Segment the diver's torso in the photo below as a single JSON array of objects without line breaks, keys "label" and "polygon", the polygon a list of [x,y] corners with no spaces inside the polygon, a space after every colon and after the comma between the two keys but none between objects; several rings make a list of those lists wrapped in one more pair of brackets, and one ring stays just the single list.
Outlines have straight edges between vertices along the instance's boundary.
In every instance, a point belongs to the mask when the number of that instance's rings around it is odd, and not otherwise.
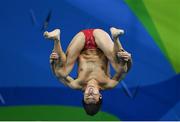
[{"label": "diver's torso", "polygon": [[97,48],[98,49],[90,49],[82,51],[79,57],[78,62],[78,79],[81,79],[81,83],[79,84],[86,84],[89,80],[93,79],[97,80],[100,84],[102,84],[107,81],[105,79],[108,75],[108,61],[104,54],[101,50]]}]

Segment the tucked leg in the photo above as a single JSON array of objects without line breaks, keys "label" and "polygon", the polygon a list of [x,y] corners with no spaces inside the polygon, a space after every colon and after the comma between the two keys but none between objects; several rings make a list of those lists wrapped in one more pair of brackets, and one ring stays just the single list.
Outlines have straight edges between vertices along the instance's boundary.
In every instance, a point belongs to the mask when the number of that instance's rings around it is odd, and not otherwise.
[{"label": "tucked leg", "polygon": [[[119,40],[119,36],[124,33],[122,32],[124,31],[115,28],[111,28],[111,32],[114,43],[113,42],[108,34],[104,31],[100,29],[96,29],[94,32],[94,35],[96,43],[98,46],[104,53],[109,60],[116,72],[112,79],[108,78],[106,78],[107,82],[107,86],[106,84],[105,89],[108,88],[112,88],[116,86],[119,82],[120,80],[124,78],[129,68],[127,64],[127,63],[129,60],[131,65],[131,55],[123,49],[123,48]],[[123,60],[120,60],[121,59]]]},{"label": "tucked leg", "polygon": [[56,29],[51,32],[46,32],[48,31],[44,32],[44,37],[50,40],[53,40],[54,41],[54,45],[53,52],[57,53],[61,60],[62,64],[65,64],[66,58],[66,56],[62,49],[60,42],[60,29]]},{"label": "tucked leg", "polygon": [[114,44],[108,33],[100,29],[95,29],[93,35],[94,33],[95,40],[98,47],[99,48],[102,50],[112,65],[116,72],[120,72],[119,71],[121,68],[121,66],[118,62],[118,61],[116,57],[116,52],[114,51],[118,51],[118,48],[115,43]]},{"label": "tucked leg", "polygon": [[[47,30],[44,34],[44,35],[47,39],[54,40],[54,47],[53,52],[57,53],[59,57],[60,61],[55,62],[60,65],[58,65],[54,65],[55,71],[53,71],[57,74],[55,75],[61,75],[59,76],[64,77],[68,76],[68,75],[72,70],[75,63],[75,62],[80,54],[81,50],[84,48],[85,40],[84,34],[81,32],[80,32],[74,36],[74,37],[69,45],[67,49],[66,54],[63,52],[60,42],[60,30],[58,29],[55,30],[51,32],[47,32]],[[63,64],[61,65],[59,64]]]}]

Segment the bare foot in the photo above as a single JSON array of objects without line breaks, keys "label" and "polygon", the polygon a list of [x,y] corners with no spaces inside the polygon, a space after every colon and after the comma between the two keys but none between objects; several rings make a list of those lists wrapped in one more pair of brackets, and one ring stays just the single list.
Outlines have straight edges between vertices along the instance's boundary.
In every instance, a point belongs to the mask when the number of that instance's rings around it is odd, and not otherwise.
[{"label": "bare foot", "polygon": [[115,28],[113,27],[111,27],[110,30],[111,34],[113,38],[118,38],[119,36],[124,34],[124,30]]},{"label": "bare foot", "polygon": [[51,32],[45,31],[43,35],[44,35],[45,38],[52,40],[60,40],[60,29],[56,29],[52,31]]}]

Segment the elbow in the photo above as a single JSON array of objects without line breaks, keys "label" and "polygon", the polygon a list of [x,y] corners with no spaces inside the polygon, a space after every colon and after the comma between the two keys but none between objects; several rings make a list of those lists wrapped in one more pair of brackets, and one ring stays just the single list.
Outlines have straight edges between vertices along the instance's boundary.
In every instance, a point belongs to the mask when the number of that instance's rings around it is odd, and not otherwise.
[{"label": "elbow", "polygon": [[110,89],[111,89],[115,88],[118,84],[120,82],[115,81],[117,82],[114,82],[110,84],[109,84],[107,88]]},{"label": "elbow", "polygon": [[119,82],[115,82],[110,88],[115,88],[117,86]]},{"label": "elbow", "polygon": [[80,90],[82,88],[78,85],[77,84],[76,82],[72,82],[66,85],[70,86],[69,87],[75,90]]}]

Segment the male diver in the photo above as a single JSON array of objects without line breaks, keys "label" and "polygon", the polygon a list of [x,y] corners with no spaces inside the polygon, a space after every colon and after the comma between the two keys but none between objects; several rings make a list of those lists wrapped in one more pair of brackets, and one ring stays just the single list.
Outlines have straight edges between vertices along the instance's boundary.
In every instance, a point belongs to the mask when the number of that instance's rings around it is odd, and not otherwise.
[{"label": "male diver", "polygon": [[[76,34],[69,45],[67,49],[66,53],[64,53],[61,46],[60,35],[60,30],[56,29],[51,32],[44,32],[45,39],[46,38],[54,41],[54,48],[50,57],[50,62],[52,70],[57,78],[63,83],[71,88],[76,89],[82,90],[84,94],[83,105],[87,114],[91,115],[95,115],[99,110],[101,106],[102,100],[102,95],[100,94],[100,90],[111,89],[115,87],[124,77],[130,69],[132,63],[131,54],[124,50],[119,40],[119,36],[123,34],[125,31],[111,27],[110,30],[112,36],[112,40],[109,34],[101,29],[91,29],[83,30]],[[78,66],[78,75],[76,79],[74,79],[69,75],[72,70],[74,65],[77,60]],[[115,75],[111,78],[109,71],[109,62],[115,70]]]}]

